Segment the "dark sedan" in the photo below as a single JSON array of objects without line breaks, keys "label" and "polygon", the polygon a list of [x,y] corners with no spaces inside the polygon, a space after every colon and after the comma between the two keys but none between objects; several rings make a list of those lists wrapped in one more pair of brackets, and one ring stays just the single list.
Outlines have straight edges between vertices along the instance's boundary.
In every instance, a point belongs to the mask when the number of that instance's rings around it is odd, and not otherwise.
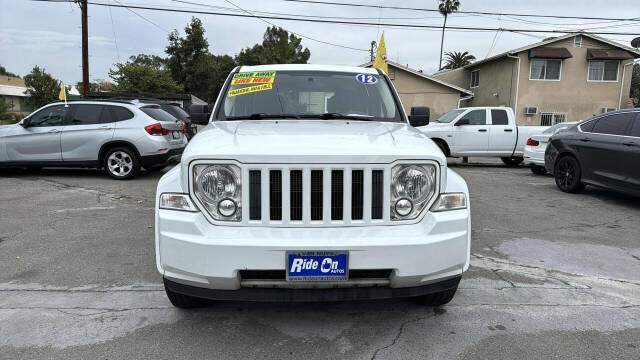
[{"label": "dark sedan", "polygon": [[545,169],[554,175],[557,186],[561,191],[576,193],[584,189],[585,185],[590,185],[607,188],[640,196],[640,108],[606,113],[584,121],[574,127],[553,136],[545,153]]}]

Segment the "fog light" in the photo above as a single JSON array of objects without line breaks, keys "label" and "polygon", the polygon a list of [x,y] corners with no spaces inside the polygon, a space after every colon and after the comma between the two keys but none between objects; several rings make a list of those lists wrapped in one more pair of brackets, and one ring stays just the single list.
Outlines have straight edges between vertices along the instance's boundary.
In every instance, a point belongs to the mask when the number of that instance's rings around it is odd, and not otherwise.
[{"label": "fog light", "polygon": [[401,216],[406,216],[411,213],[413,209],[413,205],[411,201],[410,200],[406,198],[402,198],[397,201],[395,205],[395,209],[397,214]]},{"label": "fog light", "polygon": [[229,217],[234,215],[236,211],[236,204],[233,200],[229,199],[224,199],[218,203],[218,210],[220,214],[226,217]]}]

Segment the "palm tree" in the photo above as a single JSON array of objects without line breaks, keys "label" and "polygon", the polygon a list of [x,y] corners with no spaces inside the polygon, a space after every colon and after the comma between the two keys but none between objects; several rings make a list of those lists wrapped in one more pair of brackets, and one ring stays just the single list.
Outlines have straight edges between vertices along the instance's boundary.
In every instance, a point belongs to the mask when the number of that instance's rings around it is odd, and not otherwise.
[{"label": "palm tree", "polygon": [[467,52],[468,51],[463,52],[459,52],[453,51],[455,52],[448,52],[444,54],[446,63],[443,69],[454,69],[458,68],[463,67],[470,64],[477,59],[472,55]]},{"label": "palm tree", "polygon": [[448,15],[452,13],[457,11],[460,5],[460,1],[456,0],[439,0],[439,12],[444,16],[444,20],[442,32],[441,46],[440,57],[439,70],[443,69],[442,68],[443,46],[444,40],[444,36],[446,25]]}]

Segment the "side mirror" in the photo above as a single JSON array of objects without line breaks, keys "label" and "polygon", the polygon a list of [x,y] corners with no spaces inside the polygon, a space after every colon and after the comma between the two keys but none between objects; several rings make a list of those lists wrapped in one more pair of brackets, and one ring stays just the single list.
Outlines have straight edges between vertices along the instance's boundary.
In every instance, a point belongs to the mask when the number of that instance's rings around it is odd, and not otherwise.
[{"label": "side mirror", "polygon": [[29,121],[27,119],[23,119],[23,120],[19,122],[19,125],[23,127],[24,128],[28,128],[29,126]]},{"label": "side mirror", "polygon": [[470,122],[468,118],[463,118],[455,123],[454,126],[470,125]]},{"label": "side mirror", "polygon": [[424,126],[429,124],[430,114],[430,107],[412,107],[409,117],[409,121],[411,126],[416,127]]},{"label": "side mirror", "polygon": [[195,104],[190,106],[190,119],[193,124],[203,125],[207,125],[209,122],[210,113],[208,111],[208,105],[203,105]]}]

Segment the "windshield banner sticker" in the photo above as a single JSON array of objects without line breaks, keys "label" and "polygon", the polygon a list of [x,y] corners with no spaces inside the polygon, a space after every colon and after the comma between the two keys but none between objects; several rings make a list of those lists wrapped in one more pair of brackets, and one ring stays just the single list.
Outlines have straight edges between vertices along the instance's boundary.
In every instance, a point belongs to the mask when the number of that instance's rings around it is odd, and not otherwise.
[{"label": "windshield banner sticker", "polygon": [[259,84],[273,83],[275,79],[276,73],[275,71],[264,71],[260,72],[256,72],[238,73],[234,74],[231,85]]},{"label": "windshield banner sticker", "polygon": [[272,90],[272,84],[268,83],[266,84],[258,85],[247,87],[231,90],[228,93],[228,97],[234,97],[232,96],[242,95],[250,93],[268,90]]},{"label": "windshield banner sticker", "polygon": [[375,75],[367,74],[360,74],[356,75],[356,80],[361,83],[366,84],[373,84],[377,82],[377,78]]}]

